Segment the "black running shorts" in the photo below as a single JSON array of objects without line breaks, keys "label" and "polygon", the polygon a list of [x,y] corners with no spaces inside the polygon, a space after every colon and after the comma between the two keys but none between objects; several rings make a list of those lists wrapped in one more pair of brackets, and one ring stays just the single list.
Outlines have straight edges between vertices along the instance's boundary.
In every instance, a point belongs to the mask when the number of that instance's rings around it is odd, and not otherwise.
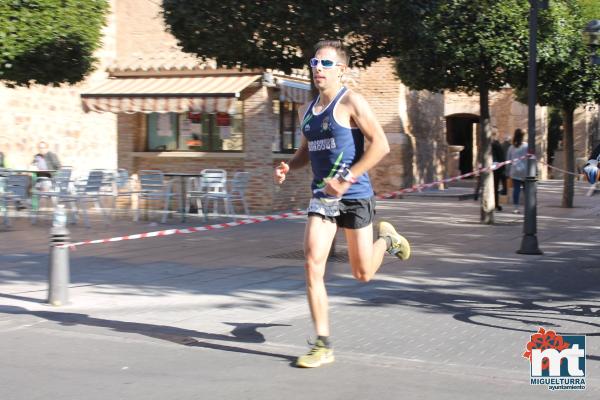
[{"label": "black running shorts", "polygon": [[362,199],[342,199],[339,205],[340,215],[335,217],[326,216],[309,211],[308,216],[317,216],[323,219],[336,223],[338,227],[352,229],[359,229],[367,226],[373,222],[375,215],[376,200],[374,196],[370,198]]}]

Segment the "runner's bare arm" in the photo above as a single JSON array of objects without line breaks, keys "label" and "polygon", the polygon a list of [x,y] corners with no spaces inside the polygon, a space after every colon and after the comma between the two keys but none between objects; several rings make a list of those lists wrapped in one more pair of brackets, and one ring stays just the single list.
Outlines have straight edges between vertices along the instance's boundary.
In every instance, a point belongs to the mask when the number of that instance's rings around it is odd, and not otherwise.
[{"label": "runner's bare arm", "polygon": [[302,135],[301,142],[299,147],[294,154],[294,156],[289,160],[288,164],[291,169],[296,169],[301,168],[308,164],[309,160],[308,145],[306,138]]},{"label": "runner's bare arm", "polygon": [[356,178],[368,171],[380,162],[390,151],[389,145],[385,134],[374,113],[368,103],[363,96],[351,90],[345,98],[351,118],[359,128],[370,144],[360,160],[351,167],[351,171]]}]

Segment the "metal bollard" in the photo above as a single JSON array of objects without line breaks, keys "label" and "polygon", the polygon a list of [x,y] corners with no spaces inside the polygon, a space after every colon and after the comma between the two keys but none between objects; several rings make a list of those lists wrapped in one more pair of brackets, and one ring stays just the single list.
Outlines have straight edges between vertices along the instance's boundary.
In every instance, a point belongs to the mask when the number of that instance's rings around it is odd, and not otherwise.
[{"label": "metal bollard", "polygon": [[54,306],[61,306],[68,303],[68,288],[70,279],[69,262],[69,247],[60,247],[69,243],[69,231],[66,227],[67,218],[64,205],[57,205],[54,212],[53,223],[50,234],[49,280],[48,303]]}]

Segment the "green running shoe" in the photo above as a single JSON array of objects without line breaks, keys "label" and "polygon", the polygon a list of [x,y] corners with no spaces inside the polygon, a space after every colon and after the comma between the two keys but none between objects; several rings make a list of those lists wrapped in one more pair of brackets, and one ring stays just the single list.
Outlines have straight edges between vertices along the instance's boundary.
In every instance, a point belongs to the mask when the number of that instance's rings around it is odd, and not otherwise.
[{"label": "green running shoe", "polygon": [[331,348],[325,347],[324,343],[320,340],[317,340],[311,350],[305,355],[298,357],[296,364],[297,367],[308,368],[312,368],[319,367],[324,364],[332,363],[335,359],[333,353],[333,349]]},{"label": "green running shoe", "polygon": [[381,238],[389,237],[391,240],[391,246],[386,250],[390,255],[394,255],[402,260],[406,260],[410,258],[411,250],[410,244],[406,238],[399,234],[397,232],[393,226],[387,222],[383,221],[379,223],[379,230],[378,237]]}]

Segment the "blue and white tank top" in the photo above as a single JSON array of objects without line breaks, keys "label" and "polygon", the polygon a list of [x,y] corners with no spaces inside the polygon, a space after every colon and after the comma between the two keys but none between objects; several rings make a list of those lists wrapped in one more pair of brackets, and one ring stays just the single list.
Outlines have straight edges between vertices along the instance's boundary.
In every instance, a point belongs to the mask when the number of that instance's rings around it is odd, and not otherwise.
[{"label": "blue and white tank top", "polygon": [[[331,103],[319,113],[314,112],[314,107],[319,100],[319,96],[312,101],[305,114],[301,125],[302,131],[308,142],[309,157],[313,174],[313,180],[311,186],[312,192],[325,186],[324,179],[333,177],[340,171],[355,164],[362,156],[364,152],[364,136],[360,129],[342,125],[337,122],[334,117],[335,108],[341,99],[348,91],[347,87],[342,87]],[[368,198],[374,195],[369,175],[364,172],[342,197],[346,199],[357,199]]]}]

